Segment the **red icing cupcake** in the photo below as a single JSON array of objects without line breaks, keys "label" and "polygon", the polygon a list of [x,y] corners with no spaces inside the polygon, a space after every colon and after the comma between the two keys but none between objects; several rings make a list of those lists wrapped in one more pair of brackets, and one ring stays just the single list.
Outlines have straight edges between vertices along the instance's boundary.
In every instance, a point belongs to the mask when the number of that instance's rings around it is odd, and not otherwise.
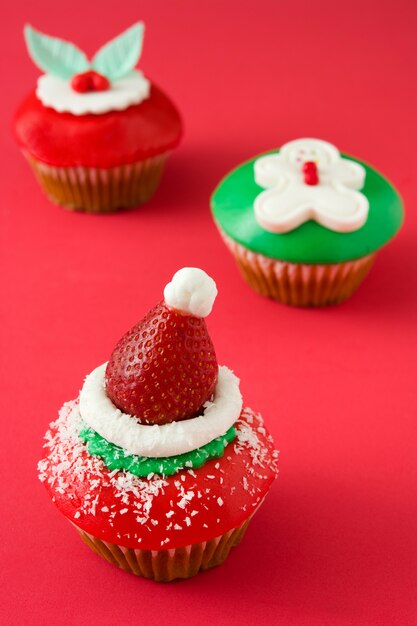
[{"label": "red icing cupcake", "polygon": [[37,178],[51,200],[67,208],[100,213],[137,205],[148,200],[157,188],[167,156],[179,143],[182,131],[181,119],[177,110],[168,97],[135,67],[141,55],[144,27],[140,22],[100,49],[90,62],[83,52],[72,44],[42,34],[27,26],[25,32],[29,52],[36,65],[45,72],[38,80],[37,88],[22,102],[15,116],[15,132],[18,143],[33,169]]},{"label": "red icing cupcake", "polygon": [[277,452],[259,414],[243,406],[238,379],[227,367],[219,366],[204,318],[210,311],[217,292],[214,281],[198,268],[184,268],[175,275],[164,291],[164,300],[120,340],[107,363],[95,369],[86,379],[78,399],[65,404],[46,436],[46,456],[39,464],[40,478],[57,507],[75,527],[87,545],[107,560],[129,572],[161,581],[191,577],[199,571],[222,563],[233,546],[240,542],[250,520],[263,501],[277,474]]}]

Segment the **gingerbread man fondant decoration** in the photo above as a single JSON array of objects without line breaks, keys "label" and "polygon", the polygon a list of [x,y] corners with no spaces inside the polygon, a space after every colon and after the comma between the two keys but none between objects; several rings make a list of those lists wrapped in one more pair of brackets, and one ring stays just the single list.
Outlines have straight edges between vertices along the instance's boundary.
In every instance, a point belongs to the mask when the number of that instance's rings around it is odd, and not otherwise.
[{"label": "gingerbread man fondant decoration", "polygon": [[256,160],[254,166],[255,180],[257,184],[266,189],[255,198],[254,209],[256,220],[266,230],[276,233],[286,233],[306,222],[312,220],[329,229],[338,232],[352,232],[362,227],[367,220],[369,208],[368,199],[359,190],[363,188],[366,174],[364,168],[353,160],[342,157],[336,147],[329,143],[318,139],[298,139],[285,144],[278,153],[263,156]]}]

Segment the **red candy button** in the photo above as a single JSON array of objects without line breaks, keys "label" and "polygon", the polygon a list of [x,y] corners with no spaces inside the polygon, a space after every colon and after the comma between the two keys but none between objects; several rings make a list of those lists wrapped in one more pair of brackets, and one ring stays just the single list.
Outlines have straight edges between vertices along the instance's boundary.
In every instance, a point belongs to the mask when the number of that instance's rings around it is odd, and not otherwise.
[{"label": "red candy button", "polygon": [[311,186],[317,185],[319,182],[318,171],[316,163],[312,161],[308,161],[303,164],[302,168],[304,179],[304,183]]}]

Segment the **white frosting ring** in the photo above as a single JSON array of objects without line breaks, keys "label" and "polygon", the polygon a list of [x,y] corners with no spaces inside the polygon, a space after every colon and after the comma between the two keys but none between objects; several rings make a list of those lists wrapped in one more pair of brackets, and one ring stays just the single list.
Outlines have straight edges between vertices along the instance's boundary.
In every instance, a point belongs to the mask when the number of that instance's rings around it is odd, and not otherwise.
[{"label": "white frosting ring", "polygon": [[225,433],[238,420],[242,407],[242,398],[239,388],[239,379],[226,366],[219,366],[218,378],[213,401],[206,403],[203,414],[191,419],[160,425],[142,425],[133,417],[120,411],[111,401],[105,392],[105,372],[107,363],[104,363],[87,376],[80,394],[80,413],[84,422],[108,441],[124,449],[126,453],[147,457],[166,457],[186,453],[205,445]]},{"label": "white frosting ring", "polygon": [[71,88],[70,82],[52,75],[46,74],[39,77],[37,83],[36,95],[44,106],[50,107],[60,113],[67,112],[79,116],[87,114],[102,114],[113,110],[117,111],[124,110],[132,105],[138,104],[149,97],[150,91],[150,82],[140,71],[136,70],[127,76],[112,83],[109,90],[84,93],[78,93]]}]

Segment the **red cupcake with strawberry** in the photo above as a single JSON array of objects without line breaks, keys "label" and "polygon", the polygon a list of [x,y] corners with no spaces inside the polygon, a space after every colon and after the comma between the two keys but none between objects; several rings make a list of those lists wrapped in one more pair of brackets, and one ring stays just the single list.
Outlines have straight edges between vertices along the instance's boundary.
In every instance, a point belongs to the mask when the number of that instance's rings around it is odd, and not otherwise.
[{"label": "red cupcake with strawberry", "polygon": [[130,207],[147,201],[157,188],[167,156],[178,145],[182,131],[181,118],[171,100],[136,67],[141,55],[144,31],[144,24],[138,23],[105,45],[89,60],[82,50],[70,43],[41,33],[29,26],[25,27],[25,37],[29,53],[34,62],[44,73],[38,80],[36,89],[23,101],[16,114],[14,126],[17,141],[41,185],[51,200],[67,208],[98,213],[110,212],[122,207]]},{"label": "red cupcake with strawberry", "polygon": [[259,414],[243,406],[238,379],[227,367],[218,365],[215,352],[204,318],[210,313],[217,291],[214,281],[200,269],[183,267],[165,288],[163,300],[120,340],[108,361],[88,375],[78,398],[65,404],[46,436],[46,456],[39,464],[40,478],[58,508],[75,527],[87,545],[108,561],[134,574],[162,581],[193,576],[197,572],[222,563],[233,546],[240,542],[250,520],[263,501],[277,474],[277,452]]}]

